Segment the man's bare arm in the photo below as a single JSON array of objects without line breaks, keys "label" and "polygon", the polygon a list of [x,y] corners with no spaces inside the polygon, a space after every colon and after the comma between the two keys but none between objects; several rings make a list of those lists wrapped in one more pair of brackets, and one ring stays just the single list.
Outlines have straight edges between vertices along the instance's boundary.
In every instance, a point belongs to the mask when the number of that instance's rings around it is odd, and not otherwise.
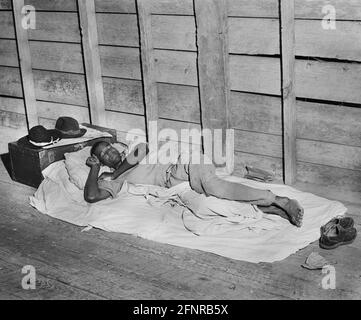
[{"label": "man's bare arm", "polygon": [[141,143],[136,146],[136,147],[124,160],[121,164],[112,174],[112,179],[115,179],[125,172],[134,167],[141,162],[148,153],[149,151],[148,147],[146,143]]},{"label": "man's bare arm", "polygon": [[98,185],[98,176],[100,168],[100,164],[99,160],[95,157],[89,157],[86,163],[89,167],[90,165],[90,170],[84,189],[84,198],[87,202],[92,203],[99,202],[97,201],[103,200],[110,197],[111,195],[108,191],[99,188]]}]

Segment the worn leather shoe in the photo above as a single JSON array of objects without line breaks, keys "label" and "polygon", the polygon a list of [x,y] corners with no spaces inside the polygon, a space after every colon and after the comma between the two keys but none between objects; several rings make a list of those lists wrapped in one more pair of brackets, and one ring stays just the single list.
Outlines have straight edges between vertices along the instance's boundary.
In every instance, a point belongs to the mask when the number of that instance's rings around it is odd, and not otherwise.
[{"label": "worn leather shoe", "polygon": [[338,216],[328,221],[325,225],[321,226],[321,234],[327,232],[333,225],[337,225],[338,224],[343,228],[345,229],[350,228],[354,226],[354,222],[353,218],[350,217]]},{"label": "worn leather shoe", "polygon": [[330,228],[323,233],[321,233],[321,236],[319,240],[319,246],[324,249],[332,249],[336,248],[341,245],[344,245],[352,243],[355,239],[357,235],[357,230],[353,227],[348,228],[344,228],[339,224],[333,224]]}]

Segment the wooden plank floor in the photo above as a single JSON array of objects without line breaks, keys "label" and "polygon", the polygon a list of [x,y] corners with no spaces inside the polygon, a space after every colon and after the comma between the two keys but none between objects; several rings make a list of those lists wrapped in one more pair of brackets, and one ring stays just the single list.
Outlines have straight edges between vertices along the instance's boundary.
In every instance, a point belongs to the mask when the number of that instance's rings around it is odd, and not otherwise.
[{"label": "wooden plank floor", "polygon": [[[111,233],[95,229],[82,233],[81,228],[44,215],[38,212],[29,205],[28,197],[36,190],[11,181],[1,161],[0,171],[0,299],[361,299],[361,252],[360,248],[361,238],[357,238],[353,244],[328,251],[320,249],[317,242],[278,263],[262,263],[256,264],[225,258],[214,254],[157,243],[121,233]],[[312,251],[318,252],[328,260],[336,261],[336,289],[323,290],[321,284],[324,275],[321,270],[309,271],[300,266]],[[35,290],[23,290],[21,286],[22,275],[21,270],[24,265],[33,265],[36,269],[37,278]],[[361,223],[361,206],[346,203],[359,231]]]}]

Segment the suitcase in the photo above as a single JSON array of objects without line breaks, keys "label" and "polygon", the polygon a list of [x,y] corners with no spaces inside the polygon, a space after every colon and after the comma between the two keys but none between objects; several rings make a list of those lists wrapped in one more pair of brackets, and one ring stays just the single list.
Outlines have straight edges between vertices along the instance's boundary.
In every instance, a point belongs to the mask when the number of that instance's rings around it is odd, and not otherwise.
[{"label": "suitcase", "polygon": [[84,126],[104,132],[110,133],[113,137],[104,137],[78,143],[46,149],[33,149],[18,145],[18,142],[12,142],[8,144],[11,170],[11,176],[12,180],[37,188],[43,179],[42,172],[49,165],[54,162],[64,159],[64,154],[70,152],[74,152],[82,149],[87,146],[91,146],[96,142],[100,140],[104,140],[110,143],[116,143],[116,130],[83,123]]}]

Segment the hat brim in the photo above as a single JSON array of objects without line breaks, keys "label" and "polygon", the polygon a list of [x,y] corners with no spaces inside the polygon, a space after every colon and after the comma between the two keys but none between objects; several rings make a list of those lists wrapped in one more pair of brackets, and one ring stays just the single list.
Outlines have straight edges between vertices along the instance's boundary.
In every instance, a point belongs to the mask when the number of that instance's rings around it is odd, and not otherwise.
[{"label": "hat brim", "polygon": [[[49,145],[42,146],[38,146],[31,143],[29,139],[29,135],[19,138],[17,142],[22,146],[23,146],[34,149],[41,149],[46,146],[48,146]],[[59,140],[59,142],[62,138],[62,137],[60,133],[57,130],[53,129],[47,129],[48,132],[54,140],[60,139]],[[56,144],[55,142],[54,147]],[[50,143],[49,144],[50,146]]]},{"label": "hat brim", "polygon": [[83,128],[80,128],[79,133],[74,133],[76,134],[72,133],[73,134],[68,133],[55,129],[60,134],[62,138],[66,139],[67,138],[76,138],[81,137],[86,133],[87,129]]}]

